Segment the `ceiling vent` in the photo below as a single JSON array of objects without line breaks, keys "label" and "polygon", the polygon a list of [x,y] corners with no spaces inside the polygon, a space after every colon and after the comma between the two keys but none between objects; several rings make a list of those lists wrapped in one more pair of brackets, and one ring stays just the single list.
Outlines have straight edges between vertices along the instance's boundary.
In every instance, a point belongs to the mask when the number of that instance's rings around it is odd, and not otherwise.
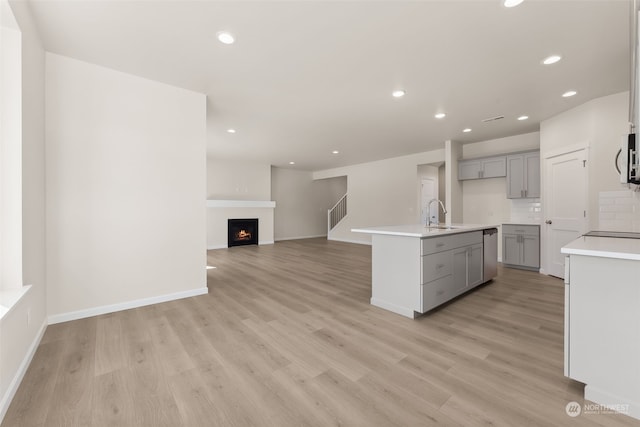
[{"label": "ceiling vent", "polygon": [[482,120],[482,122],[489,122],[499,120],[504,118],[504,116],[494,116],[496,117],[487,118]]}]

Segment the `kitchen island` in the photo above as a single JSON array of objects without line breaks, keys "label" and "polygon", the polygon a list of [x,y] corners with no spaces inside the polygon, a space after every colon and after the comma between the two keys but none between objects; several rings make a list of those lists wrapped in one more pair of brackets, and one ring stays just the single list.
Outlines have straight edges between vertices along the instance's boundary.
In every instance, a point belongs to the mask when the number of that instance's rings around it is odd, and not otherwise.
[{"label": "kitchen island", "polygon": [[352,232],[364,233],[372,235],[372,289],[371,304],[410,318],[414,318],[490,280],[495,276],[495,269],[491,267],[497,264],[497,248],[487,248],[490,259],[484,260],[485,246],[484,241],[485,231],[495,229],[496,225],[480,225],[458,224],[428,227],[416,224],[411,225],[362,228],[354,228]]},{"label": "kitchen island", "polygon": [[640,238],[582,236],[561,249],[561,253],[567,254],[565,265],[565,375],[584,384],[584,398],[640,420]]}]

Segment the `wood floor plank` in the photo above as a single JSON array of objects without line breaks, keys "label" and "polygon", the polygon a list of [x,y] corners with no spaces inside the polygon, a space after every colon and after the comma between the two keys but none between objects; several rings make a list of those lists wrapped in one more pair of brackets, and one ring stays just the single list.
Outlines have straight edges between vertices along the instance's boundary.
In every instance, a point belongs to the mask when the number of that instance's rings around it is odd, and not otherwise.
[{"label": "wood floor plank", "polygon": [[386,426],[640,426],[640,421],[622,415],[584,414],[576,418],[567,416],[564,408],[571,400],[583,404],[583,385],[563,376],[563,342],[564,290],[562,281],[532,272],[499,267],[495,280],[417,319],[409,319],[370,305],[371,287],[371,247],[317,238],[208,251],[208,263],[218,268],[207,271],[209,294],[50,326],[46,333],[3,421],[2,427],[108,426],[141,427]]},{"label": "wood floor plank", "polygon": [[124,316],[120,316],[113,314],[108,314],[97,317],[96,343],[95,356],[95,375],[98,376],[121,369],[127,366],[126,354],[123,346],[124,342],[121,321]]},{"label": "wood floor plank", "polygon": [[54,393],[53,393],[56,383],[58,369],[65,351],[65,340],[59,340],[50,340],[40,345],[28,370],[13,400],[11,407],[11,415],[14,427],[37,427],[44,426]]},{"label": "wood floor plank", "polygon": [[95,357],[97,318],[95,317],[79,322],[71,322],[67,330],[69,335],[64,341],[65,349],[57,372],[51,374],[55,376],[56,382],[45,422],[45,426],[82,426],[91,425],[93,405],[93,389],[95,374]]},{"label": "wood floor plank", "polygon": [[135,425],[136,420],[135,413],[135,408],[131,391],[128,387],[128,372],[124,369],[117,369],[103,374],[97,375],[94,380],[91,425],[101,425],[105,427],[117,427],[122,426]]}]

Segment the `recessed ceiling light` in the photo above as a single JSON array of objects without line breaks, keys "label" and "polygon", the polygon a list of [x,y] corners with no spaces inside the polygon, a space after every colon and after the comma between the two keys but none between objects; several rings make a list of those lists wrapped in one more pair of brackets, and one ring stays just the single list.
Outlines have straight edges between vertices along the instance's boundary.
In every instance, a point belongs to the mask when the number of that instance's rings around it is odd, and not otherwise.
[{"label": "recessed ceiling light", "polygon": [[577,94],[577,92],[572,90],[570,91],[565,92],[562,96],[565,97],[571,97]]},{"label": "recessed ceiling light", "polygon": [[289,162],[290,165],[294,165],[296,163],[292,161]]},{"label": "recessed ceiling light", "polygon": [[559,55],[551,55],[543,60],[542,63],[545,65],[550,65],[556,63],[562,59],[563,58]]},{"label": "recessed ceiling light", "polygon": [[523,2],[525,0],[504,0],[504,2],[503,3],[505,7],[509,7],[508,8],[517,6]]},{"label": "recessed ceiling light", "polygon": [[339,154],[339,151],[338,150],[334,150],[333,149],[332,154]]},{"label": "recessed ceiling light", "polygon": [[441,119],[447,116],[446,115],[445,113],[436,113],[434,117],[438,119]]},{"label": "recessed ceiling light", "polygon": [[529,117],[525,115],[524,115],[521,116],[516,119],[520,121],[527,120]]},{"label": "recessed ceiling light", "polygon": [[236,130],[232,128],[228,129],[227,128],[227,132],[233,134],[237,133],[236,132]]},{"label": "recessed ceiling light", "polygon": [[464,134],[465,133],[468,133],[472,131],[472,129],[470,128],[467,128],[463,129]]},{"label": "recessed ceiling light", "polygon": [[235,40],[234,36],[230,33],[225,31],[221,31],[217,33],[217,37],[220,42],[224,44],[232,44],[236,41]]},{"label": "recessed ceiling light", "polygon": [[404,96],[405,96],[406,92],[403,90],[396,90],[392,92],[392,96],[396,98],[400,98]]}]

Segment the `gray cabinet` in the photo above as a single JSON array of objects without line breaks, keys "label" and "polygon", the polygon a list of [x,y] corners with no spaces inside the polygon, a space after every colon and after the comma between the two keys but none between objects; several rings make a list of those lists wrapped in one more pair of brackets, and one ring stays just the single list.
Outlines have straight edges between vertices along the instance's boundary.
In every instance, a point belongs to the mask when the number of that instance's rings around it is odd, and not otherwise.
[{"label": "gray cabinet", "polygon": [[487,178],[502,177],[506,176],[506,156],[497,156],[499,157],[484,158],[464,160],[460,160],[458,164],[458,179],[463,180],[480,179]]},{"label": "gray cabinet", "polygon": [[511,199],[522,198],[536,198],[540,197],[540,160],[539,151],[508,155],[506,159],[507,197]]},{"label": "gray cabinet", "polygon": [[540,264],[540,248],[539,225],[502,224],[502,248],[503,252],[502,261],[505,266],[519,268],[534,270],[538,271]]},{"label": "gray cabinet", "polygon": [[452,254],[453,258],[453,281],[454,293],[459,294],[482,283],[483,275],[483,262],[482,258],[483,254],[483,244],[476,244],[470,246],[454,250]]},{"label": "gray cabinet", "polygon": [[482,232],[477,231],[432,238],[422,239],[422,270],[421,301],[420,312],[424,313],[482,283],[483,283],[483,242]]}]

